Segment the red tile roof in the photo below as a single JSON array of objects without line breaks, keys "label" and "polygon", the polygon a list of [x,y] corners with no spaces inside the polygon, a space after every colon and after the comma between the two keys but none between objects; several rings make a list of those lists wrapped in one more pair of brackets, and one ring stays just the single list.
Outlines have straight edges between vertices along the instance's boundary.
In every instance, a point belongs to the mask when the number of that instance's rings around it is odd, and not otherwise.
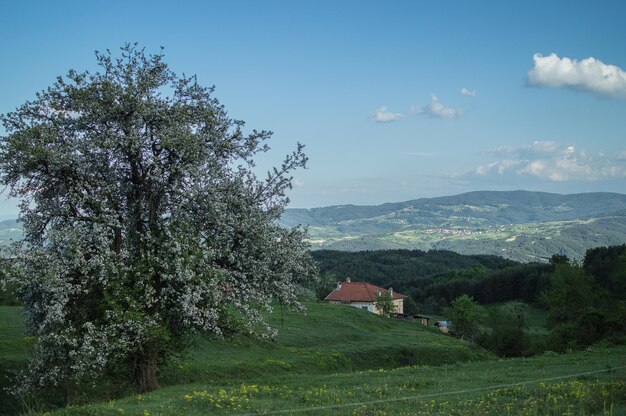
[{"label": "red tile roof", "polygon": [[[364,282],[342,282],[340,288],[337,288],[326,297],[325,300],[330,301],[357,302],[376,302],[379,290],[383,294],[387,293],[389,290]],[[393,291],[392,299],[403,299],[408,296]]]}]

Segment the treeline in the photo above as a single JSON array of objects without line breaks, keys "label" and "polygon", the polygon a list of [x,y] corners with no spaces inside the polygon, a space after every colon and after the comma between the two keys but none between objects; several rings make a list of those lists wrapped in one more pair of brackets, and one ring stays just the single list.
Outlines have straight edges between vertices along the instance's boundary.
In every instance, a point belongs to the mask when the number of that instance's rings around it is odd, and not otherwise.
[{"label": "treeline", "polygon": [[[551,258],[552,271],[549,275],[546,288],[538,296],[539,304],[543,306],[547,312],[549,335],[544,339],[530,336],[525,330],[525,304],[518,301],[505,303],[492,310],[477,340],[480,345],[500,355],[506,356],[527,355],[547,350],[560,351],[583,348],[599,342],[611,344],[623,344],[626,340],[626,245],[595,248],[587,251],[583,262],[571,261],[563,255],[556,255]],[[455,308],[448,308],[457,314],[452,319],[461,319],[463,310],[459,305],[470,309],[467,304],[474,301],[461,297],[452,302]],[[481,309],[477,302],[472,308]],[[478,323],[472,322],[475,328]]]},{"label": "treeline", "polygon": [[424,278],[431,278],[445,273],[469,268],[479,265],[491,270],[503,269],[520,263],[495,256],[485,255],[462,255],[455,252],[443,250],[431,250],[427,251],[417,250],[395,249],[393,250],[385,250],[350,252],[330,250],[322,250],[310,252],[314,259],[318,261],[321,273],[333,273],[340,277],[351,277],[355,279],[362,279],[374,284],[383,284],[394,283],[398,285],[405,283],[409,283],[415,279]]},{"label": "treeline", "polygon": [[[350,277],[355,280],[365,281],[384,287],[390,287],[410,297],[405,303],[405,311],[409,313],[442,314],[454,323],[452,328],[456,335],[470,339],[501,356],[531,355],[547,350],[562,351],[584,347],[600,341],[612,343],[626,343],[626,244],[587,250],[583,262],[572,261],[563,255],[553,255],[548,263],[522,264],[492,256],[466,256],[447,251],[392,250],[349,253],[330,251],[313,252],[313,256],[318,262],[322,277],[317,294],[320,300],[330,292],[337,281]],[[546,310],[549,332],[546,336],[531,335],[527,330],[526,307],[530,302]],[[487,310],[481,306],[489,304],[497,304]]]},{"label": "treeline", "polygon": [[551,275],[548,289],[540,295],[540,300],[547,309],[550,329],[550,348],[561,351],[567,349],[588,346],[600,340],[606,340],[616,343],[626,343],[626,245],[595,248],[587,251],[582,264],[569,261],[565,258],[552,257],[556,269]]},{"label": "treeline", "polygon": [[322,278],[318,297],[333,289],[335,282],[350,277],[354,280],[366,281],[382,287],[390,287],[410,297],[406,304],[408,313],[423,313],[434,314],[439,313],[456,298],[463,294],[468,294],[482,304],[496,303],[511,300],[522,300],[526,302],[534,302],[539,294],[546,289],[549,276],[553,269],[553,265],[536,263],[524,264],[495,256],[483,255],[462,255],[451,251],[435,250],[426,251],[416,250],[390,250],[359,252],[345,252],[324,250],[312,252],[313,256],[318,262]]},{"label": "treeline", "polygon": [[522,264],[499,270],[486,270],[481,274],[470,275],[467,271],[455,272],[452,277],[436,278],[431,282],[422,287],[408,288],[407,293],[414,301],[418,309],[425,313],[438,313],[455,299],[463,294],[467,294],[482,304],[500,303],[512,300],[519,300],[529,303],[535,302],[539,294],[547,288],[550,274],[554,267],[549,264]]},{"label": "treeline", "polygon": [[[531,355],[545,350],[560,351],[588,346],[602,340],[613,343],[626,343],[626,245],[588,249],[582,262],[570,261],[565,255],[554,255],[547,264],[521,264],[491,256],[465,256],[445,251],[419,251],[397,250],[354,253],[324,251],[312,253],[319,263],[322,278],[317,297],[322,298],[332,290],[335,282],[350,277],[385,287],[393,286],[395,290],[410,296],[405,305],[407,313],[443,314],[454,323],[452,327],[457,335],[472,340],[502,356]],[[530,336],[526,329],[525,309],[528,303],[534,303],[547,311],[549,335],[545,337]],[[495,304],[489,313],[480,305]]]}]

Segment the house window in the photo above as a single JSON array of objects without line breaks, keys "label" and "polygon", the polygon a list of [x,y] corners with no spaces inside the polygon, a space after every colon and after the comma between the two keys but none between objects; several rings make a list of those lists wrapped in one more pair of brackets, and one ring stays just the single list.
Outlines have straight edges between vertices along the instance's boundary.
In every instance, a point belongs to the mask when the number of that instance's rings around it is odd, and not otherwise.
[{"label": "house window", "polygon": [[361,306],[361,309],[365,310],[369,310],[367,306]]}]

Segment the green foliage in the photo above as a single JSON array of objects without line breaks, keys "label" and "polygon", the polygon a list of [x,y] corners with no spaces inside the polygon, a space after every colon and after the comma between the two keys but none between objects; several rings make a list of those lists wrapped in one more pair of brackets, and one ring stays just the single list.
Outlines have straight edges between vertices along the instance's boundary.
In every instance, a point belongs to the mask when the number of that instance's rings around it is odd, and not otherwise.
[{"label": "green foliage", "polygon": [[26,331],[37,338],[32,359],[13,392],[24,395],[39,389],[93,382],[121,367],[130,370],[140,391],[158,389],[157,368],[184,347],[189,336],[199,333],[223,336],[238,332],[268,337],[274,334],[262,315],[276,299],[282,306],[299,307],[296,287],[315,273],[301,229],[283,229],[276,224],[288,201],[286,193],[291,187],[291,173],[307,163],[301,145],[264,179],[258,179],[253,169],[257,154],[267,151],[271,132],[254,130],[245,135],[242,121],[230,119],[211,89],[199,85],[195,77],[179,77],[168,68],[162,53],[148,55],[136,45],[126,44],[118,58],[109,52],[96,54],[99,71],[82,73],[71,70],[31,101],[0,117],[7,135],[0,137],[0,182],[9,188],[12,196],[23,199],[20,218],[24,228],[24,241],[10,246],[3,255],[9,268],[2,281],[15,287],[26,308]]},{"label": "green foliage", "polygon": [[411,315],[416,315],[420,313],[420,310],[417,304],[413,299],[412,297],[408,296],[408,297],[404,299],[404,314]]},{"label": "green foliage", "polygon": [[570,262],[570,260],[566,255],[560,254],[554,254],[550,259],[549,261],[551,265],[555,266],[558,264],[566,264]]},{"label": "green foliage", "polygon": [[482,334],[478,341],[479,344],[500,356],[507,357],[512,357],[528,355],[531,353],[531,348],[532,342],[531,338],[524,330],[527,326],[527,320],[526,311],[529,307],[522,302],[512,301],[499,306],[489,311],[489,317],[488,321],[489,332]]},{"label": "green foliage", "polygon": [[322,272],[317,279],[313,279],[307,284],[315,293],[316,299],[319,301],[323,301],[336,287],[339,280],[334,273],[330,272]]},{"label": "green foliage", "polygon": [[548,309],[549,322],[552,326],[551,341],[552,348],[562,350],[590,345],[603,338],[623,339],[626,332],[626,294],[623,280],[626,275],[626,263],[625,258],[626,246],[619,246],[589,250],[586,255],[584,264],[573,262],[556,264],[550,280],[550,287],[541,295],[541,300]]},{"label": "green foliage", "polygon": [[617,298],[626,296],[626,245],[618,245],[620,246],[598,247],[587,251],[583,263],[584,270],[589,274],[596,277],[597,283],[609,291]]},{"label": "green foliage", "polygon": [[444,310],[444,314],[448,320],[452,321],[452,329],[455,334],[462,338],[474,339],[475,336],[478,335],[481,327],[485,321],[487,314],[483,307],[479,304],[471,297],[467,295],[462,295],[454,300],[449,307]]},{"label": "green foliage", "polygon": [[378,295],[376,300],[374,304],[377,309],[379,310],[381,315],[385,317],[390,317],[396,312],[395,307],[392,296],[389,292],[383,292]]},{"label": "green foliage", "polygon": [[390,250],[350,252],[327,250],[312,251],[312,256],[319,264],[321,273],[327,272],[334,273],[337,277],[351,276],[368,279],[370,283],[383,287],[399,287],[408,286],[420,279],[428,278],[432,279],[448,273],[459,273],[452,276],[460,277],[476,277],[484,274],[486,270],[497,270],[520,264],[500,257],[475,255],[467,256],[448,251],[440,250],[421,251],[417,250]]},{"label": "green foliage", "polygon": [[324,251],[312,251],[312,256],[318,263],[322,274],[332,274],[339,277],[356,276],[360,279],[382,287],[393,287],[412,299],[405,304],[413,305],[412,313],[437,314],[454,299],[464,294],[470,295],[482,304],[498,303],[513,300],[521,300],[525,302],[534,302],[539,293],[546,289],[549,273],[553,268],[547,264],[521,264],[498,257],[473,255],[466,256],[446,251],[393,250],[358,252]]},{"label": "green foliage", "polygon": [[12,284],[7,285],[3,286],[0,285],[0,305],[5,306],[17,306],[22,304],[18,297],[16,293],[17,289],[16,285]]},{"label": "green foliage", "polygon": [[15,284],[6,283],[8,279],[6,275],[8,267],[8,260],[0,261],[0,306],[13,306],[22,305],[16,292],[18,288]]}]

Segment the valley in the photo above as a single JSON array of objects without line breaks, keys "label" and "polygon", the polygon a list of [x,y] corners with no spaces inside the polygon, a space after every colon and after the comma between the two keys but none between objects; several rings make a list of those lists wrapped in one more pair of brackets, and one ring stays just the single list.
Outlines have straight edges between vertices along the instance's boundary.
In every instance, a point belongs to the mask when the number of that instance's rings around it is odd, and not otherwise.
[{"label": "valley", "polygon": [[344,206],[299,210],[287,209],[281,221],[286,227],[301,224],[308,227],[309,241],[313,250],[322,249],[352,251],[390,249],[449,250],[464,254],[483,254],[496,255],[521,262],[546,261],[552,254],[559,253],[574,259],[581,259],[587,249],[599,246],[626,243],[626,196],[621,194],[590,194],[562,195],[517,191],[513,192],[479,192],[441,198],[425,199],[370,207]]}]

